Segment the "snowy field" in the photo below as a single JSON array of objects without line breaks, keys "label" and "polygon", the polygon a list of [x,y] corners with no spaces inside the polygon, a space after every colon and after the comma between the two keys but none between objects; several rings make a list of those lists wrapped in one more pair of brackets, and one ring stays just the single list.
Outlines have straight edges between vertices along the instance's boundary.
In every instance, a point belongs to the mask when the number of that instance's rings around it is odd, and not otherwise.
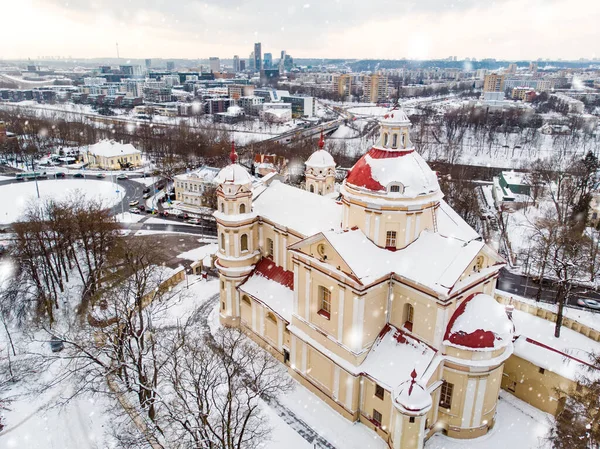
[{"label": "snowy field", "polygon": [[[117,194],[114,186],[111,182],[86,179],[66,179],[62,180],[46,180],[38,181],[40,199],[49,198],[57,200],[62,200],[73,197],[80,198],[96,199],[101,200],[106,207],[112,207],[120,201],[124,194],[123,189]],[[25,211],[29,203],[37,200],[36,183],[31,181],[0,186],[0,197],[4,199],[0,204],[0,224],[9,224],[19,219]]]}]

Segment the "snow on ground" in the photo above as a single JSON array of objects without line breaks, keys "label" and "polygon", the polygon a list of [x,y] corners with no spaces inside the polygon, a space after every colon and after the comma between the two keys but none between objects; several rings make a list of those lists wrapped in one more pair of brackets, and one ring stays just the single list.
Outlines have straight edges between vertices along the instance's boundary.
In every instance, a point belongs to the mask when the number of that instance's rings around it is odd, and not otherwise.
[{"label": "snow on ground", "polygon": [[131,181],[142,184],[146,186],[150,186],[156,182],[158,178],[154,177],[141,177],[139,178],[130,178]]},{"label": "snow on ground", "polygon": [[[62,180],[44,180],[38,181],[40,198],[52,198],[56,200],[63,200],[73,196],[78,199],[83,195],[90,199],[100,199],[108,208],[119,202],[125,193],[121,190],[117,195],[114,185],[110,182],[86,179],[66,179]],[[0,204],[0,224],[8,224],[17,220],[25,211],[29,202],[37,198],[36,183],[31,181],[0,186],[0,197],[5,199]]]},{"label": "snow on ground", "polygon": [[124,223],[134,223],[138,222],[144,218],[144,215],[139,214],[135,214],[128,212],[123,212],[125,213],[120,213],[115,216],[117,222]]},{"label": "snow on ground", "polygon": [[521,449],[550,449],[551,445],[545,440],[551,424],[551,416],[520,400],[504,391],[501,391],[496,416],[496,423],[492,430],[486,435],[476,439],[464,440],[450,438],[441,434],[435,434],[425,445],[425,449],[504,449],[508,448]]},{"label": "snow on ground", "polygon": [[218,244],[214,243],[210,243],[212,244],[205,245],[185,252],[178,255],[178,258],[190,260],[194,261],[203,260],[207,257],[215,253],[218,249]]},{"label": "snow on ground", "polygon": [[314,449],[314,446],[307,441],[289,426],[283,419],[279,417],[273,409],[263,402],[261,406],[262,409],[269,421],[272,431],[269,441],[257,447],[268,449]]},{"label": "snow on ground", "polygon": [[150,218],[144,222],[150,224],[161,224],[180,225],[193,227],[197,225],[194,225],[189,223],[183,222],[175,222],[171,220],[160,218],[150,215]]},{"label": "snow on ground", "polygon": [[364,106],[352,107],[346,110],[349,112],[356,115],[360,115],[378,117],[382,117],[392,109],[388,107],[381,107],[373,105],[374,106]]}]

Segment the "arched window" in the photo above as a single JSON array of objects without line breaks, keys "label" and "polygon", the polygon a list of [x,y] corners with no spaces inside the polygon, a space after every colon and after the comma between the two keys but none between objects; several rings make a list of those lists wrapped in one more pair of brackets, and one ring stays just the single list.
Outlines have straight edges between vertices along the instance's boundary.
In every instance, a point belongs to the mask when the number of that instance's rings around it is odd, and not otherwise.
[{"label": "arched window", "polygon": [[388,144],[388,140],[389,138],[388,133],[384,133],[383,138],[383,146],[387,148]]},{"label": "arched window", "polygon": [[275,316],[272,312],[267,312],[267,319],[273,322],[273,323],[277,323],[277,320]]},{"label": "arched window", "polygon": [[246,213],[246,209],[245,204],[241,204],[239,208],[239,212],[240,214],[244,214]]},{"label": "arched window", "polygon": [[402,146],[402,148],[405,148],[406,146],[406,138],[405,134],[402,134],[401,140]]},{"label": "arched window", "polygon": [[404,326],[407,330],[412,331],[414,316],[414,308],[411,304],[407,303],[404,307]]},{"label": "arched window", "polygon": [[392,138],[392,148],[397,148],[398,139],[398,135],[395,133]]},{"label": "arched window", "polygon": [[225,212],[224,203],[221,203],[221,212],[223,213]]},{"label": "arched window", "polygon": [[474,267],[474,271],[480,272],[483,267],[484,262],[484,258],[483,256],[479,256],[476,258],[476,262]]},{"label": "arched window", "polygon": [[251,302],[249,298],[247,297],[249,296],[243,295],[242,298],[242,302],[250,306],[251,304]]},{"label": "arched window", "polygon": [[241,239],[241,251],[248,251],[248,235],[246,234],[242,234]]},{"label": "arched window", "polygon": [[221,237],[221,247],[222,251],[225,251],[225,236],[222,232]]},{"label": "arched window", "polygon": [[267,256],[272,257],[273,257],[274,251],[274,247],[273,240],[269,238],[267,238],[266,241],[266,250]]},{"label": "arched window", "polygon": [[309,191],[312,193],[314,193],[314,185],[311,184],[309,188]]}]

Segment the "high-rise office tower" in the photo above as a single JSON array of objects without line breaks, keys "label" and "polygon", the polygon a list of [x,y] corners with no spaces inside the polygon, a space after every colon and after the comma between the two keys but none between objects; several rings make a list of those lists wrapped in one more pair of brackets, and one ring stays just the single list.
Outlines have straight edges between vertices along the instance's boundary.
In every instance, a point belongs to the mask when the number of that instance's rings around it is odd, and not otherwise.
[{"label": "high-rise office tower", "polygon": [[261,43],[260,42],[254,44],[254,56],[255,62],[254,67],[256,71],[261,71],[263,67],[262,60],[262,56]]},{"label": "high-rise office tower", "polygon": [[234,55],[233,60],[233,71],[237,73],[238,72],[240,71],[240,59],[238,55]]}]

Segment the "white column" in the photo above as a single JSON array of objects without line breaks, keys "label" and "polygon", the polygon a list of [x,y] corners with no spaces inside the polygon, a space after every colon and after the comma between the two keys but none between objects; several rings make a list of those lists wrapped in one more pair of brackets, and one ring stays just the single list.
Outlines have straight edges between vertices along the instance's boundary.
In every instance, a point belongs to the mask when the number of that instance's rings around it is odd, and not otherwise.
[{"label": "white column", "polygon": [[267,247],[263,237],[263,225],[259,225],[258,227],[259,241],[259,246],[263,248]]},{"label": "white column", "polygon": [[294,271],[294,280],[293,301],[294,299],[293,306],[293,313],[298,314],[299,314],[298,307],[298,303],[299,297],[298,299],[299,283],[299,266],[296,262],[294,265],[293,273]]},{"label": "white column", "polygon": [[280,237],[279,233],[275,232],[274,235],[274,260],[276,265],[281,266],[280,260],[279,247],[279,243]]},{"label": "white column", "polygon": [[233,303],[235,307],[235,314],[236,318],[241,316],[240,310],[240,306],[239,293],[235,287],[236,286],[232,285],[232,297]]},{"label": "white column", "polygon": [[423,417],[420,418],[420,422],[418,440],[418,445],[417,449],[423,449],[424,447],[425,426],[426,419],[424,415]]},{"label": "white column", "polygon": [[255,332],[257,332],[257,324],[256,307],[256,303],[253,299],[252,301],[251,307],[252,317],[252,323],[251,321],[252,330]]},{"label": "white column", "polygon": [[365,212],[365,234],[368,238],[370,235],[370,231],[371,213],[369,212]]},{"label": "white column", "polygon": [[224,251],[226,256],[230,256],[230,233],[225,233],[225,251]]},{"label": "white column", "polygon": [[304,342],[302,342],[302,355],[301,372],[306,375],[307,367],[307,358],[308,354],[307,353],[308,349],[307,348],[307,344]]},{"label": "white column", "polygon": [[375,244],[378,244],[379,240],[380,226],[381,218],[381,214],[375,214],[375,222],[374,226],[375,226],[373,242],[374,240]]},{"label": "white column", "polygon": [[408,245],[410,241],[411,237],[412,224],[412,220],[413,214],[408,214],[410,215],[407,215],[406,223],[405,234],[404,246]]},{"label": "white column", "polygon": [[293,369],[296,369],[296,361],[297,363],[296,356],[297,355],[296,348],[297,338],[295,335],[291,335],[291,355],[290,353],[291,359],[291,364]]},{"label": "white column", "polygon": [[233,236],[234,240],[234,253],[235,257],[239,257],[240,255],[240,248],[239,241],[240,239],[239,234],[235,234],[234,232]]},{"label": "white column", "polygon": [[441,348],[442,343],[446,326],[446,321],[448,312],[447,308],[438,307],[436,315],[436,321],[434,335],[434,346],[437,348]]},{"label": "white column", "polygon": [[225,284],[226,292],[226,313],[230,315],[232,314],[233,309],[232,304],[232,300],[231,283],[227,280]]},{"label": "white column", "polygon": [[415,236],[419,233],[420,229],[420,225],[421,217],[422,213],[418,213],[416,214],[415,225],[415,229],[413,235]]},{"label": "white column", "polygon": [[346,376],[347,381],[346,382],[346,390],[345,405],[347,409],[352,411],[354,410],[353,405],[354,381],[353,383],[354,378],[350,376]]},{"label": "white column", "polygon": [[343,338],[344,316],[344,301],[345,289],[341,288],[339,289],[338,310],[338,325],[337,340],[341,343],[343,342]]},{"label": "white column", "polygon": [[353,305],[353,315],[352,338],[352,345],[353,350],[357,352],[362,349],[363,337],[363,329],[364,307],[364,302],[358,296],[354,296]]},{"label": "white column", "polygon": [[403,425],[402,416],[398,413],[396,413],[394,430],[393,435],[393,448],[396,449],[400,449],[401,438],[402,432],[402,423]]},{"label": "white column", "polygon": [[340,368],[336,363],[334,366],[334,374],[333,391],[332,393],[333,399],[337,401],[339,397],[339,390],[340,372]]},{"label": "white column", "polygon": [[282,266],[284,270],[287,270],[287,237],[285,236],[283,236],[283,242],[282,255],[283,259],[282,262]]},{"label": "white column", "polygon": [[265,314],[266,310],[262,307],[261,307],[259,313],[260,311],[259,328],[259,335],[264,336],[265,324],[264,325]]},{"label": "white column", "polygon": [[279,318],[277,322],[278,324],[278,347],[277,345],[278,350],[282,351],[283,347],[283,333],[284,335],[283,329],[284,331],[283,321],[280,319]]},{"label": "white column", "polygon": [[473,409],[477,382],[476,378],[469,378],[467,384],[464,402],[462,422],[461,426],[464,428],[470,426]]},{"label": "white column", "polygon": [[306,278],[305,283],[305,317],[306,321],[310,322],[310,302],[311,278],[311,274],[309,270],[306,270],[305,273]]},{"label": "white column", "polygon": [[477,389],[477,393],[475,401],[475,408],[472,422],[471,423],[471,427],[477,427],[481,425],[481,421],[484,402],[487,384],[487,377],[482,377],[484,378],[480,378]]}]

